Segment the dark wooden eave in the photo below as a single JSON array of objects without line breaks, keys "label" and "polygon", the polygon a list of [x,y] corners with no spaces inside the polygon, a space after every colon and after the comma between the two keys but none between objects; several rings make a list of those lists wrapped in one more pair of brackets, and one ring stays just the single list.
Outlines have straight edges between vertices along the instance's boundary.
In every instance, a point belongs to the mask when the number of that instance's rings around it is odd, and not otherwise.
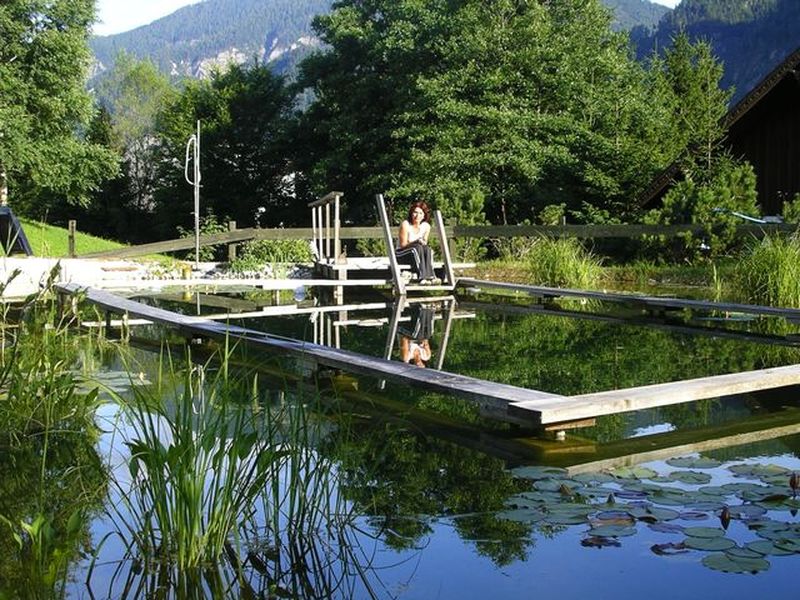
[{"label": "dark wooden eave", "polygon": [[[790,77],[796,80],[800,77],[800,46],[789,55],[774,69],[759,82],[752,90],[727,112],[723,119],[725,129],[729,130],[740,121],[786,78]],[[669,187],[680,175],[680,163],[676,160],[655,177],[648,187],[639,196],[637,202],[639,206],[645,207],[652,204],[663,196]]]}]

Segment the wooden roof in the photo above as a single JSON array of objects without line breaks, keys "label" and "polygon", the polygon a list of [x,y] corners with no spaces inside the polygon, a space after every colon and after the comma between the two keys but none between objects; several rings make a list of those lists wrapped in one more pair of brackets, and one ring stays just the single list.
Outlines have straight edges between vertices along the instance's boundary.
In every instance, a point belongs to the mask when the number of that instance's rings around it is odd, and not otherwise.
[{"label": "wooden roof", "polygon": [[[723,122],[726,130],[730,130],[739,122],[783,81],[787,78],[798,79],[798,67],[800,67],[800,46],[790,54],[755,86],[751,91],[729,110],[723,118]],[[675,179],[680,173],[680,162],[676,160],[660,173],[639,196],[639,205],[645,206],[662,197]]]}]

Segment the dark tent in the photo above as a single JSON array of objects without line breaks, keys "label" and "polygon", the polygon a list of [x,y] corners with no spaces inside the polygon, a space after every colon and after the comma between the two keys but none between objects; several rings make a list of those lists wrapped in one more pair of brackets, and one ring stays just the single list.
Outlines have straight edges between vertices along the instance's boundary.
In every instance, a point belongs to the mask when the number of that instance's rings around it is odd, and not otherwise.
[{"label": "dark tent", "polygon": [[7,206],[0,206],[0,241],[6,256],[16,253],[23,253],[29,256],[33,255],[33,252],[25,234],[21,224],[11,209]]}]

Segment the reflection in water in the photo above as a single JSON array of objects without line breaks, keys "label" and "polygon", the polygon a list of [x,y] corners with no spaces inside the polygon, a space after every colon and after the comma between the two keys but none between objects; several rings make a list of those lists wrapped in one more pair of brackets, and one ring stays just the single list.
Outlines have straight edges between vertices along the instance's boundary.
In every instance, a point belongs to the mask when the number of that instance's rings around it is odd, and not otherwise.
[{"label": "reflection in water", "polygon": [[[783,438],[800,422],[783,396],[767,403],[762,396],[678,406],[645,413],[599,419],[597,428],[568,434],[566,442],[530,437],[510,427],[488,425],[445,396],[389,386],[382,392],[357,379],[344,392],[315,373],[305,380],[295,371],[276,375],[274,387],[266,388],[264,374],[236,368],[236,356],[221,361],[231,378],[216,378],[217,362],[180,365],[166,382],[158,377],[165,365],[158,358],[129,369],[143,385],[115,400],[127,409],[112,410],[117,430],[107,426],[113,495],[107,510],[117,521],[111,535],[100,518],[91,522],[97,556],[77,574],[67,593],[81,598],[86,574],[96,597],[395,597],[408,588],[408,597],[518,596],[563,567],[587,573],[603,547],[603,578],[559,576],[560,592],[568,598],[588,593],[580,585],[612,585],[620,597],[640,595],[636,569],[649,567],[653,598],[665,596],[669,578],[684,577],[709,585],[708,568],[733,570],[744,564],[776,592],[790,589],[791,579],[781,567],[798,557],[776,555],[795,551],[796,509],[788,469],[797,469],[798,438]],[[455,301],[445,301],[423,316],[424,304],[390,312],[386,304],[368,316],[343,308],[317,312],[316,332],[343,346],[402,359],[402,338],[427,339],[438,368],[446,353],[448,370],[490,374],[494,380],[604,389],[633,381],[661,380],[796,359],[796,348],[765,348],[748,342],[691,337],[627,325],[611,328],[598,321],[573,321],[559,316],[479,314],[454,325]],[[217,538],[219,553],[204,554],[195,564],[177,568],[175,545],[183,535],[190,546],[195,521],[208,531],[214,499],[232,492],[243,500]],[[18,457],[2,453],[3,512],[19,522],[33,510],[21,501],[37,494],[37,468],[19,469],[17,465],[33,463],[41,448],[31,447]],[[94,441],[89,436],[54,462],[45,488],[53,500],[73,509],[84,498],[70,482],[69,464],[90,464]],[[628,440],[637,427],[673,423],[675,431]],[[747,585],[730,577],[713,580],[717,593],[729,595]],[[678,552],[691,559],[654,568],[647,558]],[[162,500],[186,515],[191,491],[196,520],[165,515]],[[506,466],[535,462],[564,465],[566,469],[510,470]],[[290,324],[310,335],[309,311]],[[722,462],[668,462],[676,454]],[[2,577],[24,590],[7,561]],[[776,437],[770,445],[748,446],[754,437]],[[723,413],[742,421],[741,429],[731,428]],[[88,541],[89,524],[81,522],[79,540]],[[103,482],[86,479],[80,485],[103,489]],[[649,470],[617,467],[642,462]],[[13,544],[6,539],[6,556],[14,556]],[[148,394],[140,406],[128,401]]]}]

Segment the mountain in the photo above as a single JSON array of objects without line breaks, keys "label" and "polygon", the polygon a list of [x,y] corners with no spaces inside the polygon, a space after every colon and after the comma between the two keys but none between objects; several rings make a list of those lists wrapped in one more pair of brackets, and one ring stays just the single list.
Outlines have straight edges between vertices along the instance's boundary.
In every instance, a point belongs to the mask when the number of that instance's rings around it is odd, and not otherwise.
[{"label": "mountain", "polygon": [[643,56],[650,53],[653,49],[666,47],[674,35],[683,30],[693,39],[704,39],[710,42],[716,56],[723,61],[725,69],[722,83],[724,87],[733,87],[735,91],[732,102],[736,102],[749,92],[761,79],[800,46],[800,0],[683,0],[674,10],[664,16],[654,33],[637,39],[639,56]]},{"label": "mountain", "polygon": [[[139,58],[150,58],[164,72],[174,76],[205,77],[214,66],[234,61],[242,62],[255,58],[265,62],[272,62],[278,72],[287,72],[312,49],[319,46],[310,24],[315,15],[329,12],[333,0],[205,0],[199,3],[187,6],[150,24],[119,34],[92,38],[91,43],[96,59],[94,75],[98,75],[113,65],[114,57],[123,50]],[[619,29],[638,27],[650,32],[669,9],[645,0],[602,0],[615,12],[615,27]]]},{"label": "mountain", "polygon": [[113,66],[114,57],[123,50],[139,58],[150,58],[161,70],[174,76],[205,77],[215,65],[223,65],[231,61],[240,63],[255,58],[267,62],[273,62],[280,71],[288,70],[300,57],[319,45],[310,27],[314,15],[329,11],[331,0],[206,0],[199,3],[187,6],[150,24],[119,34],[92,38],[90,42],[96,58],[94,76]]},{"label": "mountain", "polygon": [[604,4],[612,10],[614,14],[614,28],[618,30],[630,31],[635,28],[643,28],[647,30],[655,29],[658,24],[665,15],[672,10],[662,5],[653,3],[646,0],[602,0]]}]

